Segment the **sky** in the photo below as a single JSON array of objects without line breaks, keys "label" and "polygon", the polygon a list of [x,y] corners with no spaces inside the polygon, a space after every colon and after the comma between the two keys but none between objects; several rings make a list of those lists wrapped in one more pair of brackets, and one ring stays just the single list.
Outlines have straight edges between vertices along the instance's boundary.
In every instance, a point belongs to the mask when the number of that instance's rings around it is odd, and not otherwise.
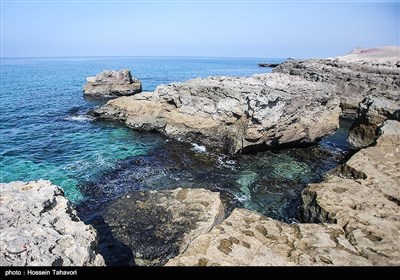
[{"label": "sky", "polygon": [[307,1],[303,0],[291,1],[211,1],[207,0],[187,1],[143,1],[123,0],[109,1],[105,0],[87,1],[66,0],[62,1],[48,0],[1,0],[1,57],[43,57],[66,56],[196,56],[219,57],[292,57],[296,58],[327,57],[343,55],[358,47],[374,47],[388,45],[400,45],[400,1]]}]

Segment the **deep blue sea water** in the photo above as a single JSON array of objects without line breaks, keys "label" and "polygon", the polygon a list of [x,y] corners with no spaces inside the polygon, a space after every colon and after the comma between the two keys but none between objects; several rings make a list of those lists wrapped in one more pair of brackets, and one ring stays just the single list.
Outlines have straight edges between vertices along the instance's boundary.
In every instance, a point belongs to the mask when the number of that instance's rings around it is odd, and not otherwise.
[{"label": "deep blue sea water", "polygon": [[[261,68],[256,65],[261,62],[279,63],[283,59],[135,57],[92,57],[88,58],[2,58],[1,63],[0,141],[0,182],[47,179],[64,188],[67,197],[77,204],[83,219],[89,221],[101,211],[100,206],[129,191],[140,189],[164,189],[181,187],[202,187],[223,192],[227,205],[245,207],[285,221],[296,221],[300,193],[306,183],[320,180],[326,171],[338,165],[347,156],[346,129],[339,130],[335,135],[324,140],[316,147],[265,152],[229,158],[209,153],[199,153],[191,145],[169,140],[159,134],[136,132],[119,124],[92,120],[86,115],[87,111],[101,104],[101,101],[85,100],[82,93],[85,78],[105,70],[129,68],[134,76],[141,80],[145,91],[153,91],[157,85],[199,77],[231,75],[236,76],[247,76],[259,73],[271,72],[271,68]],[[342,122],[344,128],[350,123]]]}]

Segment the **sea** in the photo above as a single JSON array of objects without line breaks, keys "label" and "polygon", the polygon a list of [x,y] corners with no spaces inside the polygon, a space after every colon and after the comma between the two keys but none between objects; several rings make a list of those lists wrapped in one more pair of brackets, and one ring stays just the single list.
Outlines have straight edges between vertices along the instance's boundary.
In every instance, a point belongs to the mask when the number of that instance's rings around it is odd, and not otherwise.
[{"label": "sea", "polygon": [[135,131],[115,122],[94,120],[87,112],[104,104],[105,100],[85,99],[82,91],[86,76],[93,76],[104,70],[131,69],[132,75],[141,80],[144,91],[154,91],[158,85],[183,81],[194,78],[212,76],[246,76],[271,72],[272,68],[258,67],[258,63],[281,63],[285,58],[228,58],[182,57],[63,57],[59,58],[1,58],[0,137],[0,183],[46,179],[63,188],[66,196],[75,205],[82,220],[94,224],[99,223],[103,211],[109,203],[128,192],[140,190],[154,190],[182,188],[203,188],[220,192],[228,214],[234,207],[243,207],[288,223],[300,222],[299,213],[301,192],[308,183],[321,181],[326,172],[344,162],[351,154],[346,139],[351,122],[343,119],[337,132],[311,147],[273,150],[230,157],[209,151],[198,143],[184,143],[167,138],[157,133]]}]

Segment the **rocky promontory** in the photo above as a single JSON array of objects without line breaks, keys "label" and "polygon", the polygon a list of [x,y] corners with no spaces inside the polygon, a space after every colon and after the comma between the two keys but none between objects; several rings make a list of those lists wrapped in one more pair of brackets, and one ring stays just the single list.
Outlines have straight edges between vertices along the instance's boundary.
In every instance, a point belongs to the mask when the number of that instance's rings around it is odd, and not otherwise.
[{"label": "rocky promontory", "polygon": [[113,97],[133,95],[142,91],[142,86],[140,81],[131,75],[130,71],[125,69],[120,71],[113,71],[107,70],[100,73],[93,77],[86,77],[87,82],[83,89],[84,94],[85,96],[96,97],[109,98]]},{"label": "rocky promontory", "polygon": [[105,105],[95,110],[94,115],[99,118],[123,121],[127,126],[140,130],[154,130],[176,139],[190,142],[194,142],[218,149],[230,154],[234,154],[240,151],[245,151],[288,145],[303,145],[313,143],[336,130],[340,113],[339,100],[334,93],[334,87],[323,83],[307,81],[301,78],[284,74],[263,74],[250,77],[220,77],[198,78],[182,83],[174,83],[160,86],[153,92],[148,92],[128,97],[122,97],[110,101]]},{"label": "rocky promontory", "polygon": [[0,185],[1,194],[0,215],[0,266],[104,266],[104,259],[97,251],[98,240],[95,229],[90,225],[85,225],[78,217],[60,188],[47,181],[41,181],[2,183]]}]

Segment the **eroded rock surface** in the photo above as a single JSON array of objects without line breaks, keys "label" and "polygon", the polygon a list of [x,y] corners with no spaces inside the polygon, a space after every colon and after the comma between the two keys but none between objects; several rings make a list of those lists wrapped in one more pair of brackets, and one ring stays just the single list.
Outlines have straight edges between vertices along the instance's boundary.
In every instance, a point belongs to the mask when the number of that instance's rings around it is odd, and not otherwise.
[{"label": "eroded rock surface", "polygon": [[382,134],[378,139],[376,146],[369,147],[358,152],[346,163],[324,181],[317,184],[313,184],[303,192],[302,196],[304,204],[304,214],[306,219],[311,221],[334,222],[342,227],[351,243],[360,255],[368,259],[373,265],[400,265],[400,259],[400,147],[400,123],[396,121],[386,121],[380,133]]},{"label": "eroded rock surface", "polygon": [[122,96],[131,95],[138,93],[142,91],[142,86],[140,81],[131,75],[130,71],[125,69],[120,71],[114,71],[106,70],[100,73],[93,77],[86,77],[87,82],[84,87],[83,91],[86,96],[95,97],[102,97],[106,98]]},{"label": "eroded rock surface", "polygon": [[348,141],[352,148],[359,149],[367,147],[375,143],[379,135],[379,128],[385,120],[395,120],[400,121],[400,91],[380,97],[366,97],[359,105],[357,118],[350,130]]},{"label": "eroded rock surface", "polygon": [[64,196],[63,190],[47,181],[40,180],[27,183],[22,182],[0,183],[1,192],[0,217],[0,266],[99,266],[104,265],[104,260],[97,252],[98,242],[96,232],[92,226],[84,224],[76,215],[75,211]]},{"label": "eroded rock surface", "polygon": [[144,93],[129,97],[123,97],[110,101],[93,113],[100,118],[124,121],[130,127],[141,130],[157,130],[173,138],[190,142],[195,142],[220,149],[230,154],[234,154],[242,150],[248,150],[286,145],[301,145],[313,143],[319,139],[334,132],[338,126],[338,119],[340,111],[338,98],[335,97],[333,87],[322,83],[307,81],[299,77],[281,74],[263,74],[250,77],[219,77],[199,78],[185,82],[159,86],[154,93]]},{"label": "eroded rock surface", "polygon": [[301,77],[309,81],[316,81],[334,85],[336,87],[335,91],[340,98],[341,105],[344,115],[355,117],[359,104],[365,97],[382,97],[395,95],[399,100],[400,90],[400,47],[396,46],[390,46],[388,47],[366,49],[356,49],[347,55],[325,59],[289,60],[283,63],[272,71],[276,73],[283,73]]},{"label": "eroded rock surface", "polygon": [[179,188],[174,190],[160,191],[143,191],[133,192],[125,195],[111,204],[108,208],[104,216],[105,221],[111,229],[112,233],[116,239],[130,247],[133,253],[134,259],[136,265],[159,265],[165,263],[166,260],[184,251],[190,242],[195,238],[201,234],[207,233],[215,224],[223,220],[224,216],[224,209],[218,193],[213,192],[203,189],[183,189]]},{"label": "eroded rock surface", "polygon": [[214,227],[211,232],[201,235],[192,242],[184,253],[170,260],[166,266],[275,266],[314,265],[371,265],[369,261],[361,257],[345,237],[345,233],[340,226],[331,224],[286,224],[245,209],[235,209],[229,217],[221,224]]}]

